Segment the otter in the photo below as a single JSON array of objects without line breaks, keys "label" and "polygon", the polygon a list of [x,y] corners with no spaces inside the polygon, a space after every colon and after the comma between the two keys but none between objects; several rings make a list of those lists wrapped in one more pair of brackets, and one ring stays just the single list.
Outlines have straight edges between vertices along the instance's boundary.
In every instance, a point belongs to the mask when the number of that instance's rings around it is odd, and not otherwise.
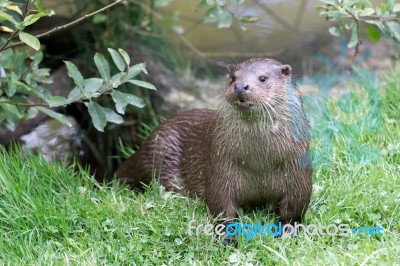
[{"label": "otter", "polygon": [[118,179],[134,188],[138,188],[156,178],[166,189],[185,194],[194,195],[203,199],[211,213],[215,216],[221,215],[226,218],[235,220],[239,208],[247,209],[262,208],[275,212],[284,224],[289,223],[300,222],[309,205],[312,188],[312,169],[309,151],[310,139],[310,127],[304,111],[301,95],[292,77],[292,70],[290,66],[273,59],[263,58],[255,58],[228,67],[228,81],[223,102],[218,110],[196,109],[185,111],[160,124],[139,149],[118,168],[116,174]]}]

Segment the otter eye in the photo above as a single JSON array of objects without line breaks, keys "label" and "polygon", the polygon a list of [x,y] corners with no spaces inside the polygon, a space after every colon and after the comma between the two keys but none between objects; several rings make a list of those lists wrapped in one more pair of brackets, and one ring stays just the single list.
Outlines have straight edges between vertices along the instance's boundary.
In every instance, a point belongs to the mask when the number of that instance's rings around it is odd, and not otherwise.
[{"label": "otter eye", "polygon": [[260,76],[259,79],[261,82],[265,82],[268,78],[264,76]]},{"label": "otter eye", "polygon": [[237,78],[235,77],[237,76],[231,76],[231,82],[235,82]]}]

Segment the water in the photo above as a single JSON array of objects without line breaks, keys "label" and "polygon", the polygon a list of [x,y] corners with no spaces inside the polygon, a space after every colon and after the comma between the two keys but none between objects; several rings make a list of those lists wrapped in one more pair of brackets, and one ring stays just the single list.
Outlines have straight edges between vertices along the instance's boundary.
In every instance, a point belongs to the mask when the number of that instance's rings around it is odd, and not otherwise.
[{"label": "water", "polygon": [[261,19],[253,24],[247,24],[248,30],[243,32],[239,27],[235,26],[228,29],[218,29],[216,24],[203,24],[203,15],[206,11],[206,8],[195,12],[197,1],[193,1],[175,0],[166,10],[166,16],[178,11],[181,15],[181,19],[178,23],[186,30],[184,36],[207,56],[212,57],[249,57],[271,55],[277,55],[294,46],[298,46],[302,47],[307,46],[311,42],[318,42],[318,33],[325,32],[332,24],[319,15],[315,8],[322,3],[316,0],[260,0],[246,1],[241,7],[230,6],[229,9],[239,17],[247,15],[255,15]]}]

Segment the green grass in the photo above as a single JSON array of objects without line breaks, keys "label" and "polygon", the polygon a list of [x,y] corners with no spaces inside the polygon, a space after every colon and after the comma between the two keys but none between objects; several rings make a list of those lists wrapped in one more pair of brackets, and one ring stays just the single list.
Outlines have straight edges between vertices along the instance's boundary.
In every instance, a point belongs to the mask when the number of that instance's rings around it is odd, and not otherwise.
[{"label": "green grass", "polygon": [[[227,265],[291,265],[364,265],[379,264],[394,265],[400,261],[400,83],[397,70],[383,79],[387,81],[380,98],[381,127],[377,130],[360,134],[357,140],[361,144],[377,148],[381,154],[379,160],[372,161],[360,159],[356,163],[349,154],[353,152],[346,136],[355,130],[344,127],[340,129],[344,134],[334,137],[331,166],[314,170],[314,186],[311,206],[305,217],[304,224],[315,224],[348,223],[351,227],[379,225],[385,229],[383,236],[313,236],[288,238],[256,237],[249,242],[239,236],[239,247],[225,246],[213,237],[202,235],[198,237],[187,235],[188,222],[194,218],[200,223],[208,223],[213,221],[203,202],[164,191],[158,184],[152,184],[145,193],[136,193],[115,184],[98,185],[85,170],[75,171],[60,164],[49,164],[43,159],[31,155],[23,156],[20,151],[7,152],[0,147],[0,264],[21,265],[90,265],[105,264],[128,265]],[[240,219],[244,223],[276,223],[275,217],[264,212],[256,211],[252,213],[241,213]]]}]

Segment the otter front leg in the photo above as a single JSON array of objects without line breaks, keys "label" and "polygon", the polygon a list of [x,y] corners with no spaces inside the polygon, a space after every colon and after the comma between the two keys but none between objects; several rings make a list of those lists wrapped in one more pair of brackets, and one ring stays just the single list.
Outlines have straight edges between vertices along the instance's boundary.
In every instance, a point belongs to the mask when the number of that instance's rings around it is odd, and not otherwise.
[{"label": "otter front leg", "polygon": [[[206,189],[205,199],[205,203],[206,203],[209,210],[214,217],[221,216],[223,224],[227,226],[232,223],[235,223],[238,216],[237,205],[231,197],[229,196],[228,191],[224,191],[220,186],[218,190],[214,185],[213,189]],[[230,245],[237,246],[237,240],[235,235],[231,235],[225,234],[222,238],[222,242],[226,245]]]},{"label": "otter front leg", "polygon": [[288,186],[282,199],[279,204],[278,209],[278,214],[280,217],[280,219],[284,224],[289,223],[301,222],[304,215],[307,210],[310,201],[312,189],[311,176],[311,172],[306,169],[292,174],[292,177],[288,183]]},{"label": "otter front leg", "polygon": [[222,218],[226,218],[229,222],[230,220],[234,221],[237,217],[237,208],[236,204],[234,204],[233,200],[228,197],[230,196],[219,194],[214,194],[206,193],[205,197],[205,201],[209,210],[214,217],[222,216]]},{"label": "otter front leg", "polygon": [[303,215],[303,213],[300,208],[298,208],[296,203],[292,202],[295,200],[290,198],[290,196],[286,195],[281,201],[279,204],[278,210],[278,214],[280,218],[279,220],[284,224],[288,224],[288,223],[292,224],[296,222],[301,222]]}]

